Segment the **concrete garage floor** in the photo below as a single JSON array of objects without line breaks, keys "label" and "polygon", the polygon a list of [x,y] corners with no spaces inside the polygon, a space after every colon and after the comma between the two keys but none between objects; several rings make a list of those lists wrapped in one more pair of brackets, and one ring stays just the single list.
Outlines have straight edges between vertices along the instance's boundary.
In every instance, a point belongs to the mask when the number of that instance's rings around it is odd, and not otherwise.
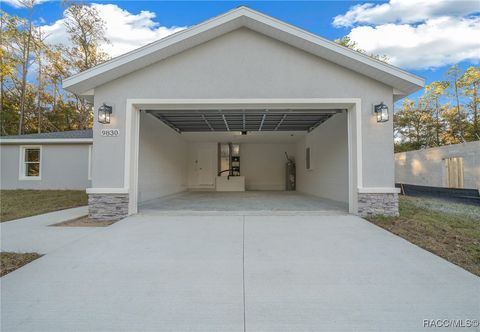
[{"label": "concrete garage floor", "polygon": [[1,331],[307,331],[424,331],[423,319],[477,319],[480,311],[480,278],[357,217],[349,215],[312,216],[163,216],[142,214],[131,217],[64,245],[1,279]]},{"label": "concrete garage floor", "polygon": [[222,192],[195,191],[191,192],[184,192],[164,198],[152,200],[139,205],[140,211],[148,214],[165,212],[170,214],[174,212],[185,214],[191,211],[227,212],[244,215],[253,214],[265,214],[269,215],[273,212],[286,213],[291,212],[295,213],[299,212],[312,213],[339,213],[344,214],[348,212],[348,205],[343,203],[322,198],[293,191],[257,191],[235,192]]}]

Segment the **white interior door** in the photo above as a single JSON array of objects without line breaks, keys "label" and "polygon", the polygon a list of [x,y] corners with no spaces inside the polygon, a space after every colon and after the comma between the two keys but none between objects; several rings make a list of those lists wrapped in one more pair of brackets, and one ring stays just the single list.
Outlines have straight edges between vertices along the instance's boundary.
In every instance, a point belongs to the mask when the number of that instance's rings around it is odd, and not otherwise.
[{"label": "white interior door", "polygon": [[201,147],[197,150],[197,154],[195,162],[195,169],[197,177],[197,185],[201,186],[208,185],[214,185],[214,167],[213,169],[214,161],[214,157],[212,149],[206,147],[206,148]]}]

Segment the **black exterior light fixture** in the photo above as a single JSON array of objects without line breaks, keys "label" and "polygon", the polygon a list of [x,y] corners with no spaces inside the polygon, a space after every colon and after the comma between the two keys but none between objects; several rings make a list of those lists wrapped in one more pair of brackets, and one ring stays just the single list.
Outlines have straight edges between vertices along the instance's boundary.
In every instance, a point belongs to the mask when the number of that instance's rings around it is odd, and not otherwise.
[{"label": "black exterior light fixture", "polygon": [[377,122],[381,123],[382,122],[386,122],[390,119],[389,118],[388,106],[381,102],[380,104],[376,105],[374,105],[374,111],[376,114]]},{"label": "black exterior light fixture", "polygon": [[110,118],[112,111],[112,106],[109,106],[104,103],[103,104],[103,105],[99,107],[98,112],[98,122],[104,124],[109,124],[110,122]]}]

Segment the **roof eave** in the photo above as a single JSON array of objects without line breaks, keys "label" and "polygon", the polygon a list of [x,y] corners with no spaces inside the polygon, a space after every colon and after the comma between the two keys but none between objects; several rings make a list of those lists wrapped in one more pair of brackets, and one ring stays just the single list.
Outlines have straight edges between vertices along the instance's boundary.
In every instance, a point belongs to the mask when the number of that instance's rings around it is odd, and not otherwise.
[{"label": "roof eave", "polygon": [[27,144],[88,144],[93,143],[93,138],[70,139],[64,139],[54,138],[50,139],[40,138],[20,138],[18,139],[0,139],[0,145],[5,145],[12,144],[16,145]]}]

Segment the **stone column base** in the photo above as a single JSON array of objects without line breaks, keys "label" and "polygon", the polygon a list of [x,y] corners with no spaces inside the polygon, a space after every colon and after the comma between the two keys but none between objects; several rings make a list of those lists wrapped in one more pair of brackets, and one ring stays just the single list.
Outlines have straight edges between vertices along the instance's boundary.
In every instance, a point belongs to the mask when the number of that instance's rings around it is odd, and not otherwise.
[{"label": "stone column base", "polygon": [[398,195],[397,193],[358,193],[358,214],[363,217],[372,216],[382,215],[387,216],[399,216]]},{"label": "stone column base", "polygon": [[122,219],[128,215],[128,211],[129,199],[128,194],[89,194],[88,196],[89,218],[94,220],[103,221],[116,221]]}]

